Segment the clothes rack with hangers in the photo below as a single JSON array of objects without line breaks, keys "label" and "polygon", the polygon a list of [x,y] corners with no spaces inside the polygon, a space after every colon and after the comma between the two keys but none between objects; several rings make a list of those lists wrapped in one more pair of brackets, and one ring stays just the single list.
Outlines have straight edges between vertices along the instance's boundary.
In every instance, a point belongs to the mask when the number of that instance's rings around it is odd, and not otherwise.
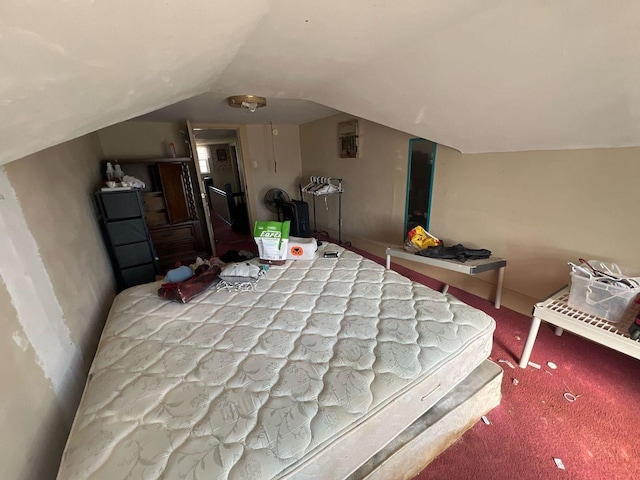
[{"label": "clothes rack with hangers", "polygon": [[[312,199],[314,228],[314,232],[317,233],[316,208],[316,197],[325,196],[325,203],[328,195],[338,195],[338,242],[341,246],[343,243],[341,238],[342,224],[342,194],[344,191],[341,178],[317,176],[310,176],[310,182],[305,186],[301,188],[301,193],[312,194]],[[344,242],[349,244],[351,242]]]}]

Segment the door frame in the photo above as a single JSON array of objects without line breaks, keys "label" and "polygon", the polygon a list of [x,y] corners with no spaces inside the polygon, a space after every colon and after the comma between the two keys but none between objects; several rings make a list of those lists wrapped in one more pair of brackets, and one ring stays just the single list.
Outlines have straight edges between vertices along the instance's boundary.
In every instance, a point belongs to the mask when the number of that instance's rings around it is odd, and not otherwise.
[{"label": "door frame", "polygon": [[203,176],[200,167],[193,126],[189,120],[187,120],[186,124],[188,132],[189,142],[191,149],[191,155],[194,161],[197,179],[198,181],[198,190],[200,193],[200,197],[204,213],[205,221],[207,228],[210,246],[212,251],[212,255],[216,257],[215,238],[210,213],[207,191],[203,191]]},{"label": "door frame", "polygon": [[244,190],[246,200],[249,219],[249,225],[253,225],[256,217],[256,207],[253,195],[254,187],[254,183],[251,169],[249,168],[248,141],[246,128],[244,125],[232,124],[193,123],[187,119],[187,127],[189,134],[189,139],[192,146],[192,153],[195,163],[201,197],[205,213],[205,217],[214,255],[215,255],[215,235],[210,216],[208,197],[207,192],[202,192],[203,184],[203,177],[197,155],[196,140],[194,129],[216,130],[220,129],[236,131],[236,160],[240,182]]}]

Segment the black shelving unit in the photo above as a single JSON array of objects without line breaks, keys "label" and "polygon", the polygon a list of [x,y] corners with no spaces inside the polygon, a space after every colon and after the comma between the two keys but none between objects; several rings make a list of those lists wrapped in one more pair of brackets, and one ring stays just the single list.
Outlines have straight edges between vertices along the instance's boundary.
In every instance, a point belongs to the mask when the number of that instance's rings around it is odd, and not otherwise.
[{"label": "black shelving unit", "polygon": [[101,191],[96,193],[101,227],[111,260],[119,291],[133,286],[154,281],[157,271],[157,258],[145,220],[145,212],[140,192],[135,189],[120,191]]}]

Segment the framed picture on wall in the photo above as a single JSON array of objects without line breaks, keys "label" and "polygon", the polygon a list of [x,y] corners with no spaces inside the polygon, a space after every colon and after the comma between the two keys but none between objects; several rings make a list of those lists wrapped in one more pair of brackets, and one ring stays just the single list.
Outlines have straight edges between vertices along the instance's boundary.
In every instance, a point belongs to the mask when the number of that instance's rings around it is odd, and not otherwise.
[{"label": "framed picture on wall", "polygon": [[350,121],[342,122],[338,124],[338,149],[340,158],[359,158],[358,120],[352,120]]},{"label": "framed picture on wall", "polygon": [[216,157],[218,161],[223,162],[227,160],[228,158],[227,154],[227,150],[222,148],[218,148],[220,149],[216,149]]}]

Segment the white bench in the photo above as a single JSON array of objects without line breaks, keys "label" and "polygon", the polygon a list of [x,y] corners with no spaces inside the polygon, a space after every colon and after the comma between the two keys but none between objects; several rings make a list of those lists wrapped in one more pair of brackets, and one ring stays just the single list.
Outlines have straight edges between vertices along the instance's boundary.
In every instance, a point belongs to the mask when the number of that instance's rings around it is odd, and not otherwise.
[{"label": "white bench", "polygon": [[[498,278],[496,286],[495,299],[494,305],[496,309],[500,308],[504,271],[506,267],[506,260],[498,257],[492,257],[484,259],[469,260],[462,262],[455,260],[431,258],[418,255],[408,252],[401,247],[387,247],[386,252],[386,268],[391,269],[391,258],[395,257],[435,267],[459,272],[470,275],[475,275],[487,271],[498,269]],[[450,286],[445,284],[441,292],[445,294]]]}]

